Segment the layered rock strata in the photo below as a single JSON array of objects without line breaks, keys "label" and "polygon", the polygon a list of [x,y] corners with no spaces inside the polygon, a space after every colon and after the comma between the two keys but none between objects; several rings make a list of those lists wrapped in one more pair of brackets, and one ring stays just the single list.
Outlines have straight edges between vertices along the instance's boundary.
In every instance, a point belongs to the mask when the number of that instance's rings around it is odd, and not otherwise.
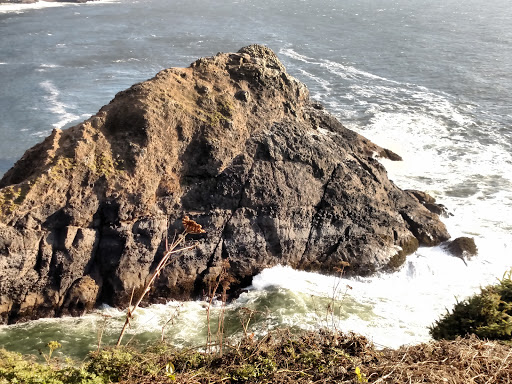
[{"label": "layered rock strata", "polygon": [[346,273],[363,275],[398,267],[419,245],[432,246],[450,238],[438,215],[428,210],[415,196],[394,186],[376,156],[398,157],[345,127],[318,104],[310,100],[307,88],[287,73],[275,54],[266,47],[253,45],[239,51],[196,60],[189,68],[171,68],[120,93],[89,120],[63,131],[55,130],[41,143],[30,149],[0,181],[0,317],[3,324],[44,316],[81,313],[101,303],[124,307],[134,289],[138,289],[164,252],[166,236],[182,231],[181,220],[186,214],[203,226],[207,234],[188,236],[199,244],[195,250],[182,254],[160,276],[150,296],[151,301],[197,298],[205,288],[204,282],[216,274],[223,260],[230,259],[230,273],[235,280],[232,290],[250,283],[252,277],[264,268],[280,264],[328,273],[349,262]]}]

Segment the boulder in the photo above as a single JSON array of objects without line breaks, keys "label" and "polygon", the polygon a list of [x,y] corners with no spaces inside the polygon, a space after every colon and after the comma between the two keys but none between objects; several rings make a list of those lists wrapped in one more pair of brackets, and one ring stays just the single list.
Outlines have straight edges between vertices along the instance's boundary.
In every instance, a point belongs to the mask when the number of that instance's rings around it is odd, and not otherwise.
[{"label": "boulder", "polygon": [[377,156],[397,156],[345,127],[317,103],[310,100],[307,87],[289,75],[275,54],[265,46],[253,45],[234,53],[220,53],[213,57],[199,59],[189,67],[165,69],[152,78],[117,94],[113,100],[88,120],[66,130],[55,130],[41,143],[28,150],[0,182],[0,320],[5,323],[66,313],[78,314],[100,303],[126,307],[133,290],[140,289],[165,250],[166,239],[183,230],[181,220],[186,214],[203,226],[207,233],[187,236],[198,244],[195,250],[179,254],[158,278],[149,296],[150,301],[197,298],[206,289],[204,280],[229,259],[233,292],[250,283],[253,276],[265,268],[280,264],[328,273],[349,262],[346,273],[359,276],[396,268],[420,245],[433,246],[450,238],[438,215],[425,208],[416,198],[398,188],[389,179]]},{"label": "boulder", "polygon": [[446,246],[447,250],[453,255],[462,259],[467,266],[466,260],[478,254],[478,250],[474,238],[464,237],[459,237],[449,242]]}]

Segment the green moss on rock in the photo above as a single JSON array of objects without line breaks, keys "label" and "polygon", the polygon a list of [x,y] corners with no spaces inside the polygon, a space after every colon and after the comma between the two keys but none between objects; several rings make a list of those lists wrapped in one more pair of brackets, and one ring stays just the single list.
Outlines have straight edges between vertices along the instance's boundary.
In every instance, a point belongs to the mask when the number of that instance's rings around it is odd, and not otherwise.
[{"label": "green moss on rock", "polygon": [[27,195],[30,190],[30,183],[26,182],[21,184],[10,186],[3,188],[0,192],[0,217],[8,215],[15,211],[16,207],[23,203]]},{"label": "green moss on rock", "polygon": [[407,256],[415,252],[419,248],[419,243],[417,239],[413,236],[412,236],[400,242],[401,250],[397,252],[397,254],[392,257],[387,265],[388,269],[394,270],[397,269],[405,263]]}]

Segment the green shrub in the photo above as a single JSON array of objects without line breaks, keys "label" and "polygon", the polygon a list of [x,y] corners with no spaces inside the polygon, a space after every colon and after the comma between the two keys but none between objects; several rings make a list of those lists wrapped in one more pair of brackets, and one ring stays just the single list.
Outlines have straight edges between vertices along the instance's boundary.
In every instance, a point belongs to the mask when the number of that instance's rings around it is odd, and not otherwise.
[{"label": "green shrub", "polygon": [[56,369],[47,364],[40,364],[33,361],[24,359],[21,354],[10,352],[0,349],[0,384],[81,384],[103,384],[107,382],[94,374],[86,371],[82,368],[76,368],[71,366],[60,369]]},{"label": "green shrub", "polygon": [[134,355],[133,351],[123,348],[110,348],[90,353],[88,362],[87,363],[87,371],[100,377],[104,377],[106,382],[116,382],[128,374],[129,371],[136,365],[134,361]]},{"label": "green shrub", "polygon": [[430,329],[430,333],[435,340],[444,339],[453,340],[458,336],[462,336],[473,334],[483,338],[512,341],[512,281],[511,279],[512,271],[510,271],[495,285],[491,285],[481,289],[481,292],[461,302],[457,303],[451,313],[449,312],[434,324]]}]

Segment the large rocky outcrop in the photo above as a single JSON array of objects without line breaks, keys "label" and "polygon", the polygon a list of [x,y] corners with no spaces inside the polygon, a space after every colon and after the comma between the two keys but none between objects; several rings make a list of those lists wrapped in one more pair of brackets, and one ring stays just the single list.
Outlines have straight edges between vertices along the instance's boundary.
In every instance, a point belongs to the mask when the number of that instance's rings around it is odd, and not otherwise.
[{"label": "large rocky outcrop", "polygon": [[0,315],[3,323],[38,317],[80,313],[100,302],[125,306],[133,287],[138,289],[163,252],[166,234],[182,231],[181,219],[186,213],[208,230],[205,235],[192,235],[200,243],[195,250],[181,255],[160,277],[150,299],[193,298],[203,292],[205,279],[214,274],[222,260],[228,258],[238,287],[248,284],[253,276],[266,267],[282,263],[301,269],[329,272],[344,262],[350,263],[347,274],[369,274],[379,270],[397,268],[419,245],[434,246],[450,237],[441,221],[411,194],[398,189],[387,177],[385,169],[374,157],[395,155],[342,126],[335,118],[309,99],[307,88],[288,74],[272,50],[258,45],[242,48],[238,53],[220,54],[194,62],[188,69],[165,69],[152,79],[117,94],[114,100],[85,122],[63,131],[55,130],[43,142],[30,149],[0,181]]}]

